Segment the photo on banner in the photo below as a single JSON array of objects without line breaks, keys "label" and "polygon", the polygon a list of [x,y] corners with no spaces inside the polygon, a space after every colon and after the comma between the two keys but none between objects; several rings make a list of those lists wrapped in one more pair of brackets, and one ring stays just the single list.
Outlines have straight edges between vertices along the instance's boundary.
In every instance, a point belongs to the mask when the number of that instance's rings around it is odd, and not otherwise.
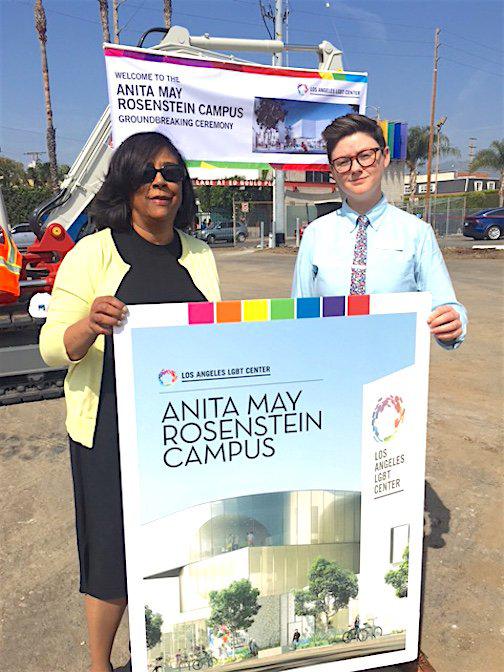
[{"label": "photo on banner", "polygon": [[364,670],[414,659],[417,655],[420,602],[429,339],[426,323],[431,299],[426,293],[348,297],[254,300],[131,307],[128,321],[114,334],[132,660],[134,668],[143,671],[160,656],[166,669],[251,669],[259,663],[277,669],[329,665],[337,671]]},{"label": "photo on banner", "polygon": [[114,148],[135,132],[158,131],[170,137],[180,149],[186,160],[226,164],[239,163],[253,165],[277,164],[299,165],[299,155],[303,156],[303,164],[327,164],[321,137],[322,130],[335,118],[351,112],[365,112],[368,77],[366,73],[355,73],[286,68],[214,60],[179,57],[157,51],[105,45],[105,58]]},{"label": "photo on banner", "polygon": [[299,153],[326,154],[326,148],[322,133],[325,129],[335,118],[351,113],[359,112],[359,106],[294,100],[263,98],[255,97],[254,105],[253,151],[259,153],[287,153],[292,154]]}]

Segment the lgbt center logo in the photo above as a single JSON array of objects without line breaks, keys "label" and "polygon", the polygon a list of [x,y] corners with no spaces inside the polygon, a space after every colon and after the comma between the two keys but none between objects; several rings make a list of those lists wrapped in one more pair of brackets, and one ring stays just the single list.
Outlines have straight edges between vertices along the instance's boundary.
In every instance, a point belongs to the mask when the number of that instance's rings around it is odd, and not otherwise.
[{"label": "lgbt center logo", "polygon": [[403,399],[397,395],[390,395],[384,398],[380,398],[372,414],[372,428],[375,441],[382,443],[387,443],[394,438],[404,420],[405,411]]},{"label": "lgbt center logo", "polygon": [[165,387],[171,387],[177,380],[177,375],[175,371],[167,369],[162,369],[158,375],[158,379],[161,385]]}]

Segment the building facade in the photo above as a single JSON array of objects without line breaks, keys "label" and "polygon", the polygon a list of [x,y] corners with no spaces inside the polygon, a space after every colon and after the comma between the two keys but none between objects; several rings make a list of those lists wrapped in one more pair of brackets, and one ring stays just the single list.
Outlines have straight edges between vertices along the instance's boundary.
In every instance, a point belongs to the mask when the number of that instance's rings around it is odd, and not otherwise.
[{"label": "building facade", "polygon": [[[212,636],[205,623],[210,616],[209,593],[227,588],[234,580],[247,579],[259,592],[258,603],[262,606],[246,636],[256,640],[260,648],[287,646],[296,627],[306,632],[313,628],[313,622],[294,613],[294,591],[307,587],[309,569],[318,557],[337,562],[339,566],[358,575],[360,558],[360,492],[324,491],[279,492],[232,498],[200,505],[144,526],[144,543],[158,551],[146,560],[145,582],[156,580],[159,590],[163,591],[163,581],[177,581],[179,601],[177,614],[168,621],[164,619],[163,654],[171,659],[180,650],[191,650],[198,646],[212,646]],[[340,610],[333,627],[345,627],[348,622],[348,612]]]}]

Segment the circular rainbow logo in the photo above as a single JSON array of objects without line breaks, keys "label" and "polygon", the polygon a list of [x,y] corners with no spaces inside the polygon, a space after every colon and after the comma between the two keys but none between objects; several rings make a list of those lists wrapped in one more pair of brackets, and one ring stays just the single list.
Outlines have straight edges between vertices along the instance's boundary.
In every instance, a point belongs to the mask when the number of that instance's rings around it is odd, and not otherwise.
[{"label": "circular rainbow logo", "polygon": [[389,395],[388,397],[379,399],[372,415],[372,428],[375,441],[382,443],[386,443],[392,440],[398,431],[404,419],[405,411],[403,399],[397,395]]},{"label": "circular rainbow logo", "polygon": [[305,93],[308,93],[308,87],[306,84],[302,83],[301,83],[299,84],[298,84],[297,88],[299,95],[303,96],[307,94]]},{"label": "circular rainbow logo", "polygon": [[158,379],[161,385],[165,387],[169,387],[173,385],[177,380],[177,375],[175,371],[166,369],[160,371],[158,375]]}]

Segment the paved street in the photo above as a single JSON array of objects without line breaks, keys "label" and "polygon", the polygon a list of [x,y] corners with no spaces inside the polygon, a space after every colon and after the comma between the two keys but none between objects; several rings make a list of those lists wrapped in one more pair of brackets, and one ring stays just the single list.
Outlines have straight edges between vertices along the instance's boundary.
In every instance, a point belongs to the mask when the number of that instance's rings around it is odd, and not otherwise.
[{"label": "paved street", "polygon": [[[503,319],[504,263],[499,259],[475,259],[468,255],[447,259],[460,299],[467,305],[471,321],[468,341],[456,352],[448,352],[432,345],[426,495],[425,584],[421,646],[438,672],[500,672],[504,651],[501,638],[503,517],[502,462]],[[2,672],[83,672],[87,669],[86,632],[78,586],[71,485],[64,425],[64,400],[54,400],[0,408],[0,508],[2,512],[0,548],[1,588],[0,650]],[[215,249],[225,299],[288,296],[295,256],[289,252]],[[126,663],[128,634],[124,623],[112,656],[115,666]]]}]

